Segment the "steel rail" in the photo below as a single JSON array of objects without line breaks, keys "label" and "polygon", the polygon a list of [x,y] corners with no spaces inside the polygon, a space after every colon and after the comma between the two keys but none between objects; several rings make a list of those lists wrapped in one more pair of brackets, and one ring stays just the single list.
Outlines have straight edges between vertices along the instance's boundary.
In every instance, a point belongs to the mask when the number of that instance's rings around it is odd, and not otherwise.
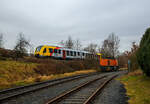
[{"label": "steel rail", "polygon": [[55,103],[59,101],[70,94],[81,89],[82,88],[98,80],[102,79],[106,77],[106,76],[106,75],[99,78],[97,78],[91,81],[85,82],[87,83],[81,84],[81,85],[74,88],[66,92],[65,92],[58,96],[49,100],[50,101],[46,102],[46,104],[50,104]]},{"label": "steel rail", "polygon": [[[1,90],[0,89],[0,93],[6,93],[10,91],[16,90],[29,87],[38,85],[46,83],[54,82],[55,81],[62,80],[66,79],[80,76],[84,76],[84,74],[80,74],[82,75],[76,75],[67,77],[54,79],[52,80],[39,82],[32,84],[18,87],[12,88]],[[90,75],[94,75],[98,73],[93,72],[95,73],[89,74],[85,74],[85,76]]]},{"label": "steel rail", "polygon": [[85,104],[91,104],[92,100],[94,100],[96,96],[97,95],[99,95],[97,94],[103,90],[103,88],[105,88],[108,83],[116,77],[118,76],[116,75],[115,75],[113,76],[107,80],[94,92],[84,103]]},{"label": "steel rail", "polygon": [[42,84],[51,83],[52,82],[59,81],[61,82],[54,83],[49,85],[43,86],[42,87],[31,90],[21,92],[17,94],[12,94],[8,96],[1,97],[0,100],[0,104],[2,102],[10,99],[18,96],[32,92],[37,91],[41,89],[42,89],[53,86],[59,84],[67,82],[78,79],[87,77],[92,75],[96,75],[98,73],[92,73],[92,74],[78,75],[69,77],[61,78],[49,81],[46,81],[38,83],[25,86],[15,88],[7,89],[9,90],[0,91],[0,93],[8,93],[12,91],[16,91],[21,89],[24,88],[32,87]]}]

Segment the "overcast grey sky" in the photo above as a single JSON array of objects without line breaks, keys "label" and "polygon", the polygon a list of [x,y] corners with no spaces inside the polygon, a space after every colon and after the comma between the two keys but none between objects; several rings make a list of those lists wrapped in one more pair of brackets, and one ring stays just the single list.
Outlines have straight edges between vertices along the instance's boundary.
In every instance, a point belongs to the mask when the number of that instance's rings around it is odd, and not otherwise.
[{"label": "overcast grey sky", "polygon": [[126,50],[130,48],[132,41],[140,42],[139,41],[146,28],[150,27],[150,0],[0,0],[0,33],[4,34],[5,43],[5,47],[12,49],[15,45],[17,34],[21,32],[25,34],[26,38],[30,39],[34,47],[45,44],[51,45],[52,44],[56,44],[62,40],[66,40],[69,35],[73,37],[73,39],[79,38],[82,42],[83,45],[86,45],[92,42],[92,43],[101,44],[103,40],[107,38],[109,34],[113,32],[120,37],[121,42],[120,43],[120,50]]}]

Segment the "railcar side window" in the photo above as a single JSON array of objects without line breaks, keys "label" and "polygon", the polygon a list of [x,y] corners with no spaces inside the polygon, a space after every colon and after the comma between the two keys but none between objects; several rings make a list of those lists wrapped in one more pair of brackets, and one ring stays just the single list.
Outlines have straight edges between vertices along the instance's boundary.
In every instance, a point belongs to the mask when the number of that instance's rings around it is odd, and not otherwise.
[{"label": "railcar side window", "polygon": [[44,48],[43,53],[46,53],[46,48]]},{"label": "railcar side window", "polygon": [[69,51],[67,51],[67,56],[69,56]]},{"label": "railcar side window", "polygon": [[41,50],[42,46],[40,46],[36,48],[36,52],[39,52]]},{"label": "railcar side window", "polygon": [[76,56],[76,52],[74,52],[74,56]]},{"label": "railcar side window", "polygon": [[82,53],[83,56],[86,54]]},{"label": "railcar side window", "polygon": [[78,52],[78,56],[80,56],[80,52]]},{"label": "railcar side window", "polygon": [[70,51],[71,56],[73,56],[73,51]]},{"label": "railcar side window", "polygon": [[57,51],[60,53],[58,54],[61,54],[61,50]]},{"label": "railcar side window", "polygon": [[57,53],[57,49],[54,49],[54,53]]},{"label": "railcar side window", "polygon": [[49,52],[52,53],[53,53],[53,49],[51,48],[49,48]]}]

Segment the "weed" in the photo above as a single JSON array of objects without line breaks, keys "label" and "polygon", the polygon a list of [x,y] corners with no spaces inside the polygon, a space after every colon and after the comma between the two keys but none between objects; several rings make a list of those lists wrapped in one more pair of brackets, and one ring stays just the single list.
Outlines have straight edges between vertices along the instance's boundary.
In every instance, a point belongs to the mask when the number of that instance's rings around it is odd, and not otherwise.
[{"label": "weed", "polygon": [[137,71],[129,73],[129,74],[124,76],[121,78],[118,79],[124,84],[126,89],[127,89],[127,95],[130,97],[129,102],[131,104],[150,104],[150,83],[149,85],[150,81],[150,78],[145,76],[146,75],[143,75],[141,70],[137,70]]}]

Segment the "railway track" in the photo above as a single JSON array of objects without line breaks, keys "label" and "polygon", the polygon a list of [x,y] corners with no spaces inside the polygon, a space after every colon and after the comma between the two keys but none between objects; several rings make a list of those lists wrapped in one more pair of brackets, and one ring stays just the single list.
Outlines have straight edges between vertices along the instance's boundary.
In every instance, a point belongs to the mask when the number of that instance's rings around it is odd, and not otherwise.
[{"label": "railway track", "polygon": [[109,76],[107,75],[96,78],[93,80],[89,81],[74,88],[66,92],[65,92],[58,96],[54,98],[49,100],[46,104],[91,104],[94,99],[99,92],[101,92],[104,87],[113,79],[118,75],[116,73],[115,75],[111,76],[113,75]]},{"label": "railway track", "polygon": [[15,88],[13,88],[5,90],[0,91],[0,104],[4,102],[4,101],[8,101],[8,100],[16,97],[21,96],[28,93],[38,91],[45,88],[57,85],[58,84],[59,84],[75,80],[84,78],[90,76],[98,74],[96,73],[91,73],[93,74],[78,75],[69,77],[61,78],[53,80],[41,82],[34,84],[23,86]]}]

